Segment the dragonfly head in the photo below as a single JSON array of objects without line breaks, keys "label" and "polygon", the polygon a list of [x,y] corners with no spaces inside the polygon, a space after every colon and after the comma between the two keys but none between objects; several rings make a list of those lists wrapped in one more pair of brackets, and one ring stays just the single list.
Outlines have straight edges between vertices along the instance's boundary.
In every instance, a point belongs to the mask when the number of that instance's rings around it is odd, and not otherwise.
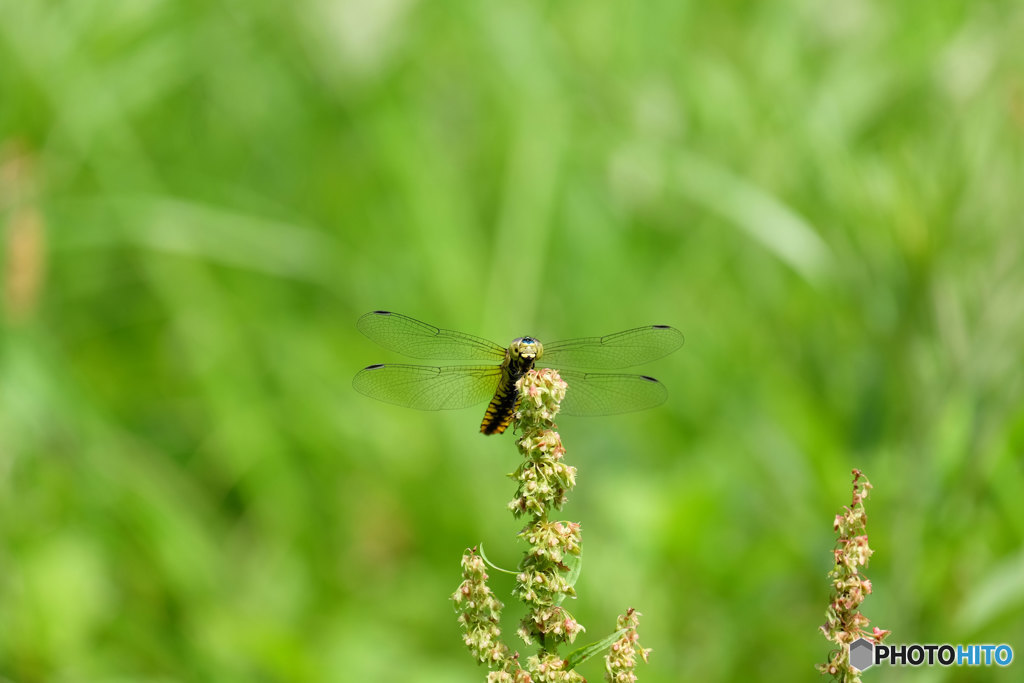
[{"label": "dragonfly head", "polygon": [[509,347],[509,354],[511,359],[533,362],[539,359],[543,353],[543,347],[541,342],[531,337],[522,337],[514,340]]}]

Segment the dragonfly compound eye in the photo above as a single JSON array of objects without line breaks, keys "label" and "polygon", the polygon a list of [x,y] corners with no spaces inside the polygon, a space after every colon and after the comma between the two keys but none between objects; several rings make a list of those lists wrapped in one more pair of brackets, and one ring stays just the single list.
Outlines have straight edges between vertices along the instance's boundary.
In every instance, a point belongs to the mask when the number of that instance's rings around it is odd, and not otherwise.
[{"label": "dragonfly compound eye", "polygon": [[542,355],[543,348],[540,342],[533,338],[528,337],[525,337],[514,340],[510,347],[510,351],[513,357],[536,360]]}]

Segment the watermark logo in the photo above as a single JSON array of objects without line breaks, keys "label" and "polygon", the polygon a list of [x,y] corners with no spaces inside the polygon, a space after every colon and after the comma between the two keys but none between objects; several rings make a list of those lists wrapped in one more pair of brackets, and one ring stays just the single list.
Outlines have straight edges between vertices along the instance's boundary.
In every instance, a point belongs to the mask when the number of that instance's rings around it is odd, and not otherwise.
[{"label": "watermark logo", "polygon": [[874,644],[869,640],[865,638],[859,638],[850,645],[849,659],[850,665],[859,670],[863,671],[870,667],[874,664],[873,658]]},{"label": "watermark logo", "polygon": [[888,664],[896,666],[955,666],[1007,666],[1013,662],[1013,650],[1008,644],[972,644],[968,645],[934,644],[910,644],[890,645],[876,644],[865,638],[860,638],[850,644],[849,655],[850,665],[859,670],[863,671],[877,664]]}]

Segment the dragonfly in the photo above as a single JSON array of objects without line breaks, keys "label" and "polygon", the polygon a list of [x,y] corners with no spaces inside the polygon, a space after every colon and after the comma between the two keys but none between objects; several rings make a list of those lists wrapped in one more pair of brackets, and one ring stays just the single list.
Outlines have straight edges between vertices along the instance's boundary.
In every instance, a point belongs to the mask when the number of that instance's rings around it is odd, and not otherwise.
[{"label": "dragonfly", "polygon": [[502,434],[512,421],[520,398],[515,382],[536,365],[556,369],[569,386],[560,411],[571,416],[609,415],[647,409],[663,403],[667,397],[666,387],[652,376],[585,371],[590,369],[615,370],[644,364],[672,353],[684,344],[684,335],[669,325],[648,325],[600,337],[577,338],[545,344],[530,336],[516,338],[507,346],[461,332],[439,328],[398,313],[378,310],[360,316],[356,328],[382,347],[414,359],[476,361],[487,364],[438,366],[389,363],[368,365],[353,378],[353,387],[366,396],[396,405],[423,410],[461,409],[489,401],[480,429],[483,434]]}]

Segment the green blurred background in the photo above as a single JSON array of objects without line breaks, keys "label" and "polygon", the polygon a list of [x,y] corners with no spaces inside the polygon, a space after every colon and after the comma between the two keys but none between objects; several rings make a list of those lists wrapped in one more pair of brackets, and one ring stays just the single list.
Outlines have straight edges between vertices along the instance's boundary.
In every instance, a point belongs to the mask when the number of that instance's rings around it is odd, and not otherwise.
[{"label": "green blurred background", "polygon": [[[621,417],[561,421],[561,431],[580,482],[563,514],[583,523],[585,564],[572,610],[597,640],[629,605],[642,611],[641,642],[655,649],[642,681],[816,680],[830,647],[818,631],[828,599],[833,515],[849,500],[850,468],[861,467],[876,487],[869,504],[874,591],[863,611],[896,642],[1007,642],[1024,658],[1024,5],[1008,1],[881,2],[414,2],[410,0],[155,2],[0,0],[0,225],[4,298],[0,362],[0,679],[11,681],[483,681],[461,642],[450,600],[464,547],[483,541],[499,564],[517,563],[516,523],[506,511],[516,459],[513,438],[478,435],[481,409],[425,414],[371,401],[351,390],[351,376],[367,363],[403,360],[360,337],[353,323],[362,312],[384,308],[503,342],[525,333],[549,340],[666,322],[687,333],[684,349],[641,370],[663,379],[672,394],[663,408]],[[1021,680],[1021,660],[1010,669],[874,670],[871,680]],[[509,644],[519,612],[500,576]],[[582,673],[601,680],[596,659]]]}]

